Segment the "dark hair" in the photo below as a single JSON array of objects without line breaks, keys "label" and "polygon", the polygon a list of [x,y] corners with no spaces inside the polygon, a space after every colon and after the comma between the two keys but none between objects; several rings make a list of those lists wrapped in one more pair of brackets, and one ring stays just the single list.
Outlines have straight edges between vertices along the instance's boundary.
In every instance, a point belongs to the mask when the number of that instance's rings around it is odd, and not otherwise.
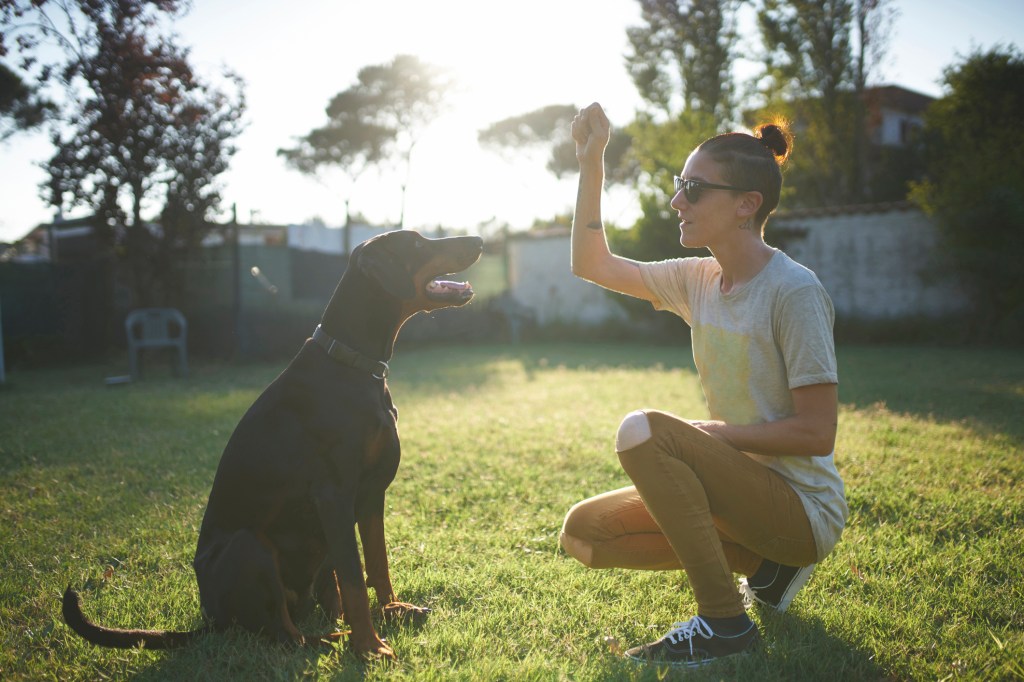
[{"label": "dark hair", "polygon": [[755,216],[755,221],[762,229],[768,217],[776,208],[779,202],[782,184],[781,166],[786,162],[792,150],[793,140],[786,121],[779,120],[756,127],[753,135],[738,132],[722,134],[707,140],[697,147],[697,151],[703,152],[720,165],[726,183],[760,192],[764,201]]}]

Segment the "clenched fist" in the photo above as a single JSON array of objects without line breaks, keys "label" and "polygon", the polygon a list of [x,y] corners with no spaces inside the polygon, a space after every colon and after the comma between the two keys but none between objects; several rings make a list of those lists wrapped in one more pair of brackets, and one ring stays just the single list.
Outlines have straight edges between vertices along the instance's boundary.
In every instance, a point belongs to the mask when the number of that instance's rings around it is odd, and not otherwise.
[{"label": "clenched fist", "polygon": [[583,109],[575,116],[571,125],[571,133],[576,145],[576,156],[581,166],[587,163],[600,162],[603,158],[604,151],[610,139],[610,123],[600,104],[596,102]]}]

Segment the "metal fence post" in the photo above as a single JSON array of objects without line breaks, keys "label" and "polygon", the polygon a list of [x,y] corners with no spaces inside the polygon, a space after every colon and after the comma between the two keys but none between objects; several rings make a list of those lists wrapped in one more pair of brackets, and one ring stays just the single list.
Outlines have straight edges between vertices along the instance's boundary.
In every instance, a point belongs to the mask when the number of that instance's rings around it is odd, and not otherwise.
[{"label": "metal fence post", "polygon": [[2,305],[0,305],[0,384],[5,383],[5,375],[4,354],[3,339],[2,316]]}]

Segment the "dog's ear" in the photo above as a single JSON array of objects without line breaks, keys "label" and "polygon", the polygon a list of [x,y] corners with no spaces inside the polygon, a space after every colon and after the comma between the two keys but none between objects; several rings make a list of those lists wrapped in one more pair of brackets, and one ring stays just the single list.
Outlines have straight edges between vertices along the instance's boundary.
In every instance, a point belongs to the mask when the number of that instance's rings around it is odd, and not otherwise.
[{"label": "dog's ear", "polygon": [[408,300],[414,298],[416,294],[414,283],[411,274],[404,263],[391,252],[383,248],[362,249],[357,260],[357,267],[366,275],[378,283],[388,294],[403,300]]}]

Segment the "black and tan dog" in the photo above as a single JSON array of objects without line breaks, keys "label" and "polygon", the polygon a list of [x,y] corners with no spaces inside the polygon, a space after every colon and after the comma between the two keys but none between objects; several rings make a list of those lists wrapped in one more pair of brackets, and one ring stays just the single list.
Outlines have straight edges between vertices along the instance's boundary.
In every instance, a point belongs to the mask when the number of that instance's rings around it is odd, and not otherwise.
[{"label": "black and tan dog", "polygon": [[[416,617],[426,610],[397,600],[390,578],[384,534],[385,492],[399,467],[400,449],[395,410],[385,378],[397,335],[405,320],[418,312],[466,304],[474,295],[468,284],[441,280],[474,264],[483,250],[479,237],[427,239],[412,231],[396,231],[375,237],[357,246],[315,332],[280,376],[270,384],[242,418],[226,446],[216,474],[199,537],[194,563],[201,604],[209,626],[192,632],[105,629],[88,621],[82,613],[79,596],[69,587],[64,596],[63,612],[66,622],[85,639],[102,646],[161,648],[180,646],[201,633],[234,625],[281,641],[305,643],[293,621],[318,601],[332,620],[343,617],[351,629],[350,642],[357,655],[394,658],[394,651],[379,637],[372,623],[367,587],[373,587],[385,617]],[[356,536],[357,524],[365,558],[365,581]]]}]

